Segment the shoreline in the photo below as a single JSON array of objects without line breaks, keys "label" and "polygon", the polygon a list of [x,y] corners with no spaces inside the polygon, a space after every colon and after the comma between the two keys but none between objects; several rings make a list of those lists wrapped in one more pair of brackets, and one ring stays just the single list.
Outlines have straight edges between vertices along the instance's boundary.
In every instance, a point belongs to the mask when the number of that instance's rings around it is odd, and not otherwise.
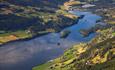
[{"label": "shoreline", "polygon": [[[13,40],[0,44],[0,48],[1,47],[10,43],[23,41],[28,41],[34,39],[38,37],[40,37],[44,35],[46,35],[50,33],[51,33],[53,32],[48,32],[46,33],[38,34],[34,36],[29,37],[21,39],[22,38],[14,40]],[[72,21],[74,22],[70,25],[63,26],[63,28],[56,30],[56,34],[57,33],[68,27],[72,26],[78,23],[78,22],[80,18],[78,18],[74,21]]]}]

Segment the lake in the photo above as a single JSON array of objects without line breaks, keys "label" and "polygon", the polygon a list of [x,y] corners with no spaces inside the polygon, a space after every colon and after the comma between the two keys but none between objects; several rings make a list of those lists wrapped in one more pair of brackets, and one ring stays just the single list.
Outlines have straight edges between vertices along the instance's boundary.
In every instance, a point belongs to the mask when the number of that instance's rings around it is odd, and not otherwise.
[{"label": "lake", "polygon": [[[69,11],[72,13],[79,16],[82,15],[86,15],[83,18],[78,21],[79,22],[75,24],[62,30],[62,31],[67,30],[71,31],[71,32],[67,38],[60,38],[60,32],[58,33],[49,33],[49,34],[38,37],[37,38],[26,41],[17,41],[9,43],[0,47],[0,70],[31,70],[33,66],[35,66],[43,63],[53,59],[57,57],[58,57],[63,54],[65,49],[72,47],[72,45],[77,44],[81,42],[87,42],[89,41],[96,36],[96,33],[92,33],[88,36],[87,37],[83,37],[79,32],[80,29],[87,29],[92,27],[96,25],[97,24],[96,21],[97,20],[101,19],[101,17],[96,15],[89,12],[72,11]],[[61,43],[60,44],[60,45],[57,44]]]}]

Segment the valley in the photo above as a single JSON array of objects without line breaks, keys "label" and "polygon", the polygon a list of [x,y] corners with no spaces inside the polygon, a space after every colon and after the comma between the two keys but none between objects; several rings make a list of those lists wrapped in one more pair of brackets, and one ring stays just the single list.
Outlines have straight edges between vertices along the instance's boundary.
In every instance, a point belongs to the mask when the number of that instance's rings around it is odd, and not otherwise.
[{"label": "valley", "polygon": [[0,70],[115,70],[115,6],[115,0],[61,0],[0,0]]}]

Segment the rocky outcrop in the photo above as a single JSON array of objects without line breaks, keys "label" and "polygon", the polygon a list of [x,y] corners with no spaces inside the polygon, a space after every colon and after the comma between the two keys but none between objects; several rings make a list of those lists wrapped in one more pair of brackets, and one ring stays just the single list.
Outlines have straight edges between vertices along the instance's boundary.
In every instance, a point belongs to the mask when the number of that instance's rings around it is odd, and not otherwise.
[{"label": "rocky outcrop", "polygon": [[60,34],[60,38],[66,38],[71,32],[68,30],[64,30],[66,31],[62,31]]}]

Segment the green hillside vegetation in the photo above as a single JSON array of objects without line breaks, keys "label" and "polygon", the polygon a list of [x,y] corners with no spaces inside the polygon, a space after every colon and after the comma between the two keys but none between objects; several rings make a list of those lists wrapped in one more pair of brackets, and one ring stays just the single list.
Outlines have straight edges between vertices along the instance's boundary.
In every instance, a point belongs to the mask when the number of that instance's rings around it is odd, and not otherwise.
[{"label": "green hillside vegetation", "polygon": [[[4,44],[4,43],[16,40],[22,39],[31,38],[35,36],[38,36],[52,32],[58,32],[62,30],[64,28],[68,26],[72,25],[78,20],[78,16],[72,14],[68,12],[68,11],[71,6],[75,6],[77,10],[82,10],[82,9],[86,11],[86,10],[90,11],[90,10],[94,13],[103,17],[104,22],[109,23],[107,24],[111,25],[104,29],[97,30],[97,36],[87,43],[82,43],[75,45],[71,48],[67,49],[64,54],[60,57],[53,60],[49,61],[44,64],[34,67],[33,66],[33,70],[115,70],[115,19],[115,10],[114,6],[115,4],[115,0],[0,0],[0,45]],[[82,6],[86,4],[91,4],[89,3],[96,5],[94,8],[85,8],[79,7],[77,6]],[[62,37],[66,37],[67,36],[63,33],[62,32]],[[69,33],[71,32],[67,32],[67,34]]]},{"label": "green hillside vegetation", "polygon": [[33,70],[115,70],[115,37],[114,33],[115,33],[114,27],[115,29],[114,25],[113,27],[97,32],[100,34],[98,35],[94,39],[87,43],[80,43],[79,45],[75,45],[71,48],[66,51],[65,52],[63,56],[62,54],[62,56],[58,58],[53,60],[54,61],[50,61],[44,64],[33,68]]},{"label": "green hillside vegetation", "polygon": [[[72,25],[76,20],[77,18],[77,16],[73,15],[62,9],[58,7],[46,5],[46,3],[43,3],[45,2],[40,0],[36,1],[38,5],[34,6],[35,1],[29,0],[17,0],[19,1],[14,0],[10,1],[12,0],[1,0],[0,3],[1,8],[0,11],[0,44],[11,41],[16,39],[20,39],[21,37],[21,39],[33,37],[33,36],[45,34],[51,32],[57,32],[64,28],[64,27]],[[66,0],[63,0],[60,2],[56,0],[54,1],[52,1],[51,4],[60,4],[57,6],[60,6],[64,4],[62,3]],[[43,2],[42,6],[39,6],[39,3]],[[27,3],[29,3],[29,5],[25,5]],[[12,38],[13,36],[13,39],[10,39]],[[48,3],[50,2],[49,0]],[[9,38],[10,36],[11,38]],[[24,4],[23,3],[24,1]]]},{"label": "green hillside vegetation", "polygon": [[[97,14],[103,17],[103,20],[111,26],[109,27],[108,25],[106,30],[106,27],[105,29],[97,30],[97,34],[99,34],[89,42],[87,43],[82,43],[75,45],[71,48],[65,51],[65,53],[60,57],[56,59],[49,61],[44,64],[34,67],[33,66],[33,70],[115,70],[115,28],[114,24],[115,24],[114,18],[115,15],[114,10],[115,12],[114,8],[114,4],[115,0],[107,0],[109,1],[105,0],[80,0],[80,1],[88,3],[94,4],[97,6],[93,8],[92,7],[91,10],[92,12]],[[66,2],[66,5],[70,4],[75,1],[77,0],[72,0],[72,2]],[[82,8],[77,6],[76,5],[76,9],[78,9],[82,10]],[[61,8],[65,9],[65,7],[61,6]],[[90,11],[90,8],[88,8],[89,9]]]}]

